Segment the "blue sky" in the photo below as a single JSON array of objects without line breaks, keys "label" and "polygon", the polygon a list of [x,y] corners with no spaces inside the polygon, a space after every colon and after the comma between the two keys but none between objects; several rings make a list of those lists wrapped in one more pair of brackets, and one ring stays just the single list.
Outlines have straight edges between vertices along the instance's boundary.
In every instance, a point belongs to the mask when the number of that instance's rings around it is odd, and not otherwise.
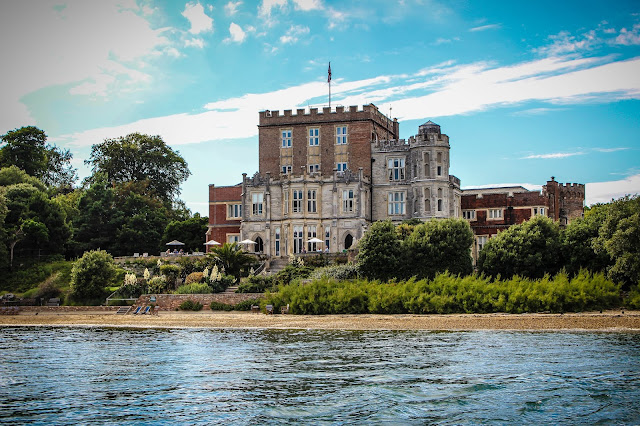
[{"label": "blue sky", "polygon": [[587,204],[640,191],[640,3],[636,1],[542,1],[528,2],[383,0],[379,1],[275,0],[252,1],[10,0],[0,3],[0,50],[3,60],[0,105],[0,132],[32,124],[46,131],[50,141],[73,151],[81,176],[90,173],[83,164],[93,144],[136,131],[159,135],[185,157],[193,174],[183,186],[181,197],[192,210],[207,214],[208,184],[229,185],[241,182],[241,173],[253,174],[258,168],[257,111],[327,106],[327,64],[332,61],[332,106],[374,104],[400,121],[402,139],[415,134],[419,124],[433,119],[451,139],[451,173],[461,178],[463,187],[522,183],[537,188],[553,175],[558,181],[587,183]]}]

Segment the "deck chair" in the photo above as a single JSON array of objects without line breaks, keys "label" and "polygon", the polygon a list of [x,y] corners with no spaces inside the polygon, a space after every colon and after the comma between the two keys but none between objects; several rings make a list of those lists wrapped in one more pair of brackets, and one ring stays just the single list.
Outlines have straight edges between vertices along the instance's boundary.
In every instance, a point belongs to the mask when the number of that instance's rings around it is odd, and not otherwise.
[{"label": "deck chair", "polygon": [[150,312],[151,306],[147,306],[141,314],[149,314]]},{"label": "deck chair", "polygon": [[254,313],[259,313],[260,310],[259,305],[251,305],[251,312]]},{"label": "deck chair", "polygon": [[281,306],[281,314],[288,314],[289,312],[289,304],[285,305],[287,306]]},{"label": "deck chair", "polygon": [[135,311],[131,314],[135,315],[139,314],[142,308],[143,307],[139,306],[134,310]]},{"label": "deck chair", "polygon": [[266,305],[266,314],[273,314],[273,305]]},{"label": "deck chair", "polygon": [[135,253],[134,252],[133,257],[136,258],[140,257],[140,254],[139,253]]}]

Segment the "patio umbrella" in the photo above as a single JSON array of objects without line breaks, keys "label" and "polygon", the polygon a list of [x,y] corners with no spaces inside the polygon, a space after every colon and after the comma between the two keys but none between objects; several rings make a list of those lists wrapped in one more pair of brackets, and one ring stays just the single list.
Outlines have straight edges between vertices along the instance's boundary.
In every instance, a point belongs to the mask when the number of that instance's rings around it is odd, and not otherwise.
[{"label": "patio umbrella", "polygon": [[257,244],[256,242],[249,239],[246,239],[241,241],[238,243],[243,244],[253,244],[251,245]]},{"label": "patio umbrella", "polygon": [[323,241],[315,237],[310,239],[306,242],[311,243],[323,243]]},{"label": "patio umbrella", "polygon": [[211,240],[205,243],[204,244],[204,245],[211,246],[218,245],[222,245],[218,242],[213,240]]},{"label": "patio umbrella", "polygon": [[168,246],[183,246],[186,244],[176,240],[174,240],[165,244]]}]

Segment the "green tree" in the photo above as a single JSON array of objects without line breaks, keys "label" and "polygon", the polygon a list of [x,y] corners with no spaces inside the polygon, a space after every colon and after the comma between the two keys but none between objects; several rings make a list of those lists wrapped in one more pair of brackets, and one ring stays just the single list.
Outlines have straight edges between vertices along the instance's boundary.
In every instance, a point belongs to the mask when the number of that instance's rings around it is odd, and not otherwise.
[{"label": "green tree", "polygon": [[29,175],[23,170],[14,165],[10,165],[12,166],[1,168],[0,171],[0,186],[8,186],[21,183],[25,183],[30,185],[43,192],[47,190],[46,186],[37,178]]},{"label": "green tree", "polygon": [[390,220],[374,222],[364,235],[358,244],[358,251],[357,262],[359,271],[364,277],[386,281],[398,276],[403,259],[403,252],[400,240],[395,227]]},{"label": "green tree", "polygon": [[161,240],[166,242],[174,240],[179,240],[185,243],[185,249],[189,251],[202,251],[204,247],[205,237],[208,227],[208,218],[200,216],[198,212],[194,216],[186,220],[180,221],[175,220],[168,223],[164,231],[164,234]]},{"label": "green tree", "polygon": [[33,126],[28,126],[10,131],[0,137],[4,144],[0,149],[0,167],[6,167],[14,165],[23,170],[28,174],[42,179],[47,167],[47,152],[46,141],[47,137],[45,132]]},{"label": "green tree", "polygon": [[573,275],[577,273],[582,269],[586,269],[595,272],[601,271],[605,272],[612,262],[609,254],[604,249],[596,253],[595,242],[599,235],[599,230],[606,218],[609,204],[600,204],[593,207],[585,212],[584,218],[580,218],[572,221],[561,233],[563,261],[565,268],[569,274]]},{"label": "green tree", "polygon": [[491,276],[511,277],[517,275],[533,278],[541,278],[547,273],[553,275],[558,272],[561,266],[560,249],[560,233],[558,224],[546,217],[537,216],[521,224],[512,226],[489,240],[480,253],[478,261],[478,267],[481,272]]},{"label": "green tree", "polygon": [[78,215],[74,221],[74,229],[75,233],[74,238],[76,245],[76,255],[80,255],[83,252],[100,248],[111,251],[118,224],[116,219],[115,198],[114,190],[108,183],[104,174],[97,174],[94,178],[92,183],[88,189],[79,197],[77,207]]},{"label": "green tree", "polygon": [[111,285],[116,275],[116,267],[112,256],[103,250],[86,252],[74,265],[71,272],[70,294],[73,299],[79,301],[85,301],[98,298],[105,294],[105,287]]},{"label": "green tree", "polygon": [[7,228],[5,222],[6,217],[8,212],[7,203],[5,195],[5,189],[0,185],[0,270],[4,268],[9,265],[8,252],[8,241]]},{"label": "green tree", "polygon": [[147,188],[162,199],[166,201],[172,200],[179,194],[180,184],[186,180],[190,174],[186,161],[177,152],[172,150],[159,136],[152,136],[135,133],[115,139],[107,139],[102,143],[93,145],[89,159],[85,162],[90,165],[94,174],[101,172],[106,174],[109,183],[113,184],[129,182],[148,182]]},{"label": "green tree", "polygon": [[632,197],[627,196],[610,203],[605,220],[600,228],[598,237],[593,243],[596,253],[601,254],[606,252],[612,258],[612,264],[607,272],[611,279],[624,283],[626,287],[636,284],[640,281],[640,197],[636,195]]},{"label": "green tree", "polygon": [[255,261],[254,257],[243,251],[237,243],[225,243],[221,246],[216,246],[209,252],[209,256],[213,258],[219,266],[224,268],[224,274],[233,276],[237,279],[239,279],[242,273],[246,271]]},{"label": "green tree", "polygon": [[410,276],[415,276],[419,278],[433,278],[437,273],[447,271],[453,274],[465,275],[472,272],[471,246],[473,242],[473,233],[467,221],[460,219],[446,219],[442,220],[432,220],[417,226],[411,234],[405,241],[404,247],[405,255],[405,275]]},{"label": "green tree", "polygon": [[53,145],[46,144],[47,137],[44,131],[34,126],[27,126],[19,129],[12,130],[1,136],[4,145],[0,149],[0,167],[6,167],[15,166],[29,175],[41,179],[45,185],[68,191],[73,185],[77,179],[76,169],[72,167],[71,162],[73,157],[69,150],[65,150]]}]

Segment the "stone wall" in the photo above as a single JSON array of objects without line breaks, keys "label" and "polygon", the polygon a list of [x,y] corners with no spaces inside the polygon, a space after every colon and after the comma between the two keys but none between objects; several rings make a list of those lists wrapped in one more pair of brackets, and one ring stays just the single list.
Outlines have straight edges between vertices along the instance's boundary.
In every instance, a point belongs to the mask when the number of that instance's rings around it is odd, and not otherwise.
[{"label": "stone wall", "polygon": [[[187,300],[197,301],[203,305],[203,309],[210,309],[209,305],[214,301],[221,303],[233,305],[247,300],[263,298],[264,294],[260,293],[218,293],[216,294],[187,294],[183,295],[171,294],[147,295],[143,295],[139,297],[134,306],[147,306],[153,304],[158,310],[169,311],[177,310],[180,305]],[[157,301],[151,302],[151,297],[155,297]]]}]

